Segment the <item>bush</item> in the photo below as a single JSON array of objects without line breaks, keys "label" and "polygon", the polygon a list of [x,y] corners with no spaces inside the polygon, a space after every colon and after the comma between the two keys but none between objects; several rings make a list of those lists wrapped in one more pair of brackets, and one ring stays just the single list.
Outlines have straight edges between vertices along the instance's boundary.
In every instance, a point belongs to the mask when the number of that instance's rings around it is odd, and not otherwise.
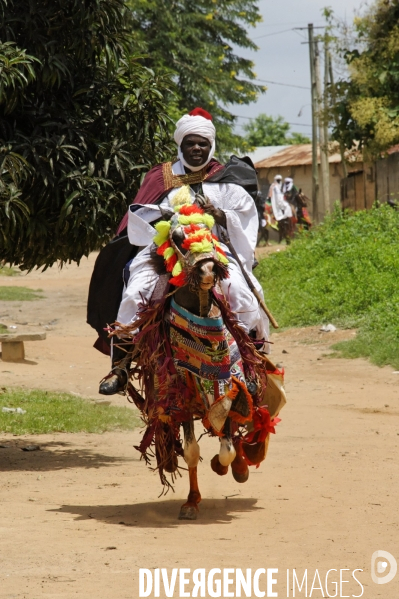
[{"label": "bush", "polygon": [[399,239],[399,213],[386,205],[375,205],[372,210],[355,213],[341,212],[338,208],[317,229],[301,235],[284,253],[275,254],[262,261],[257,272],[264,289],[266,300],[281,326],[300,326],[332,322],[343,327],[359,327],[359,334],[355,340],[339,346],[345,349],[346,354],[368,356],[377,363],[399,366],[399,287],[398,283],[399,261],[398,243]]}]

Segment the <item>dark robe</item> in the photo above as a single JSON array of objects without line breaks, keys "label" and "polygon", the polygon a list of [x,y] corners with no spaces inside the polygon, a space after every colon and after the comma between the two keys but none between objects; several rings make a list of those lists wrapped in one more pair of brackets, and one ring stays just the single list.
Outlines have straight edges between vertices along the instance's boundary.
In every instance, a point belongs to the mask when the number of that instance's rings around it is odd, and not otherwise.
[{"label": "dark robe", "polygon": [[[99,336],[93,347],[106,354],[110,355],[110,341],[105,327],[115,322],[122,296],[124,284],[124,274],[126,267],[136,255],[138,248],[130,244],[127,233],[128,212],[122,220],[118,228],[116,236],[101,250],[96,260],[90,284],[87,308],[87,321],[97,332]],[[247,157],[241,159],[233,155],[225,166],[213,159],[201,173],[193,173],[189,175],[175,176],[171,179],[169,170],[164,169],[169,163],[156,165],[148,172],[132,204],[159,204],[173,188],[177,186],[176,181],[181,185],[191,182],[205,181],[209,183],[234,183],[241,186],[255,199],[258,188],[256,174],[252,161]]]}]

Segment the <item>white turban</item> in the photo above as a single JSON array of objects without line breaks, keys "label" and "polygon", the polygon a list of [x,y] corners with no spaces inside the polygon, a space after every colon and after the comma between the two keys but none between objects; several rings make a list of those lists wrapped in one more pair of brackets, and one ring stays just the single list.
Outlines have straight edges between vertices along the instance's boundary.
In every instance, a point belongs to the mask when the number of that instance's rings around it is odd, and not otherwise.
[{"label": "white turban", "polygon": [[284,193],[290,192],[293,186],[293,179],[288,177],[286,177],[284,181],[283,190]]},{"label": "white turban", "polygon": [[[185,114],[176,124],[176,129],[174,135],[174,139],[178,146],[178,157],[184,165],[192,171],[197,171],[201,170],[209,163],[213,156],[215,151],[215,143],[216,131],[211,119],[198,115]],[[200,166],[194,167],[188,164],[184,159],[181,149],[181,144],[184,138],[185,137],[190,134],[205,137],[211,144],[211,149],[207,161]]]}]

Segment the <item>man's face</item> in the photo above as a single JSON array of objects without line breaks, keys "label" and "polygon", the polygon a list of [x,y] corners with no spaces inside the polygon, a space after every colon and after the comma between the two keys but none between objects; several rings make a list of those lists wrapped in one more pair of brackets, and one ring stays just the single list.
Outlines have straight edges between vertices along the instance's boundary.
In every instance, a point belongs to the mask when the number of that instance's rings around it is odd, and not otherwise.
[{"label": "man's face", "polygon": [[190,135],[185,136],[181,144],[181,151],[186,162],[189,166],[197,167],[203,165],[208,158],[211,148],[211,144],[209,140],[199,135],[190,134]]}]

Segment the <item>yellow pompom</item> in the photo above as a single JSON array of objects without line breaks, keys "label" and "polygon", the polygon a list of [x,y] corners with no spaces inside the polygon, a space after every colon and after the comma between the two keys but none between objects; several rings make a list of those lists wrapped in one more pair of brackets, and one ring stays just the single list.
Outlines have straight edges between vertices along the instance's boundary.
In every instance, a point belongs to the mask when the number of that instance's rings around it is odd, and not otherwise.
[{"label": "yellow pompom", "polygon": [[211,229],[214,227],[215,223],[214,217],[209,214],[204,214],[203,216],[202,214],[203,220],[202,222],[210,229]]},{"label": "yellow pompom", "polygon": [[215,223],[214,218],[208,214],[203,214],[195,213],[188,216],[184,215],[179,215],[178,222],[183,225],[196,224],[204,224],[210,229],[212,229]]},{"label": "yellow pompom", "polygon": [[190,252],[197,253],[208,253],[212,252],[213,248],[213,246],[211,242],[207,240],[202,240],[204,241],[197,242],[193,242],[190,246]]},{"label": "yellow pompom", "polygon": [[218,252],[217,253],[217,257],[220,262],[224,264],[228,264],[229,262],[227,257]]},{"label": "yellow pompom", "polygon": [[166,249],[163,254],[163,258],[166,260],[168,259],[175,254],[175,251],[173,247],[170,247]]},{"label": "yellow pompom", "polygon": [[179,260],[178,260],[175,265],[172,271],[172,276],[175,277],[179,275],[182,271],[182,266]]},{"label": "yellow pompom", "polygon": [[199,214],[200,213],[195,213],[188,216],[186,215],[179,215],[178,220],[179,223],[183,225],[196,224],[201,224],[203,221],[203,215]]},{"label": "yellow pompom", "polygon": [[159,221],[155,226],[156,231],[157,229],[157,233],[154,237],[154,240],[153,240],[156,245],[160,246],[168,240],[169,234],[169,233],[171,226],[170,222],[166,221]]}]

